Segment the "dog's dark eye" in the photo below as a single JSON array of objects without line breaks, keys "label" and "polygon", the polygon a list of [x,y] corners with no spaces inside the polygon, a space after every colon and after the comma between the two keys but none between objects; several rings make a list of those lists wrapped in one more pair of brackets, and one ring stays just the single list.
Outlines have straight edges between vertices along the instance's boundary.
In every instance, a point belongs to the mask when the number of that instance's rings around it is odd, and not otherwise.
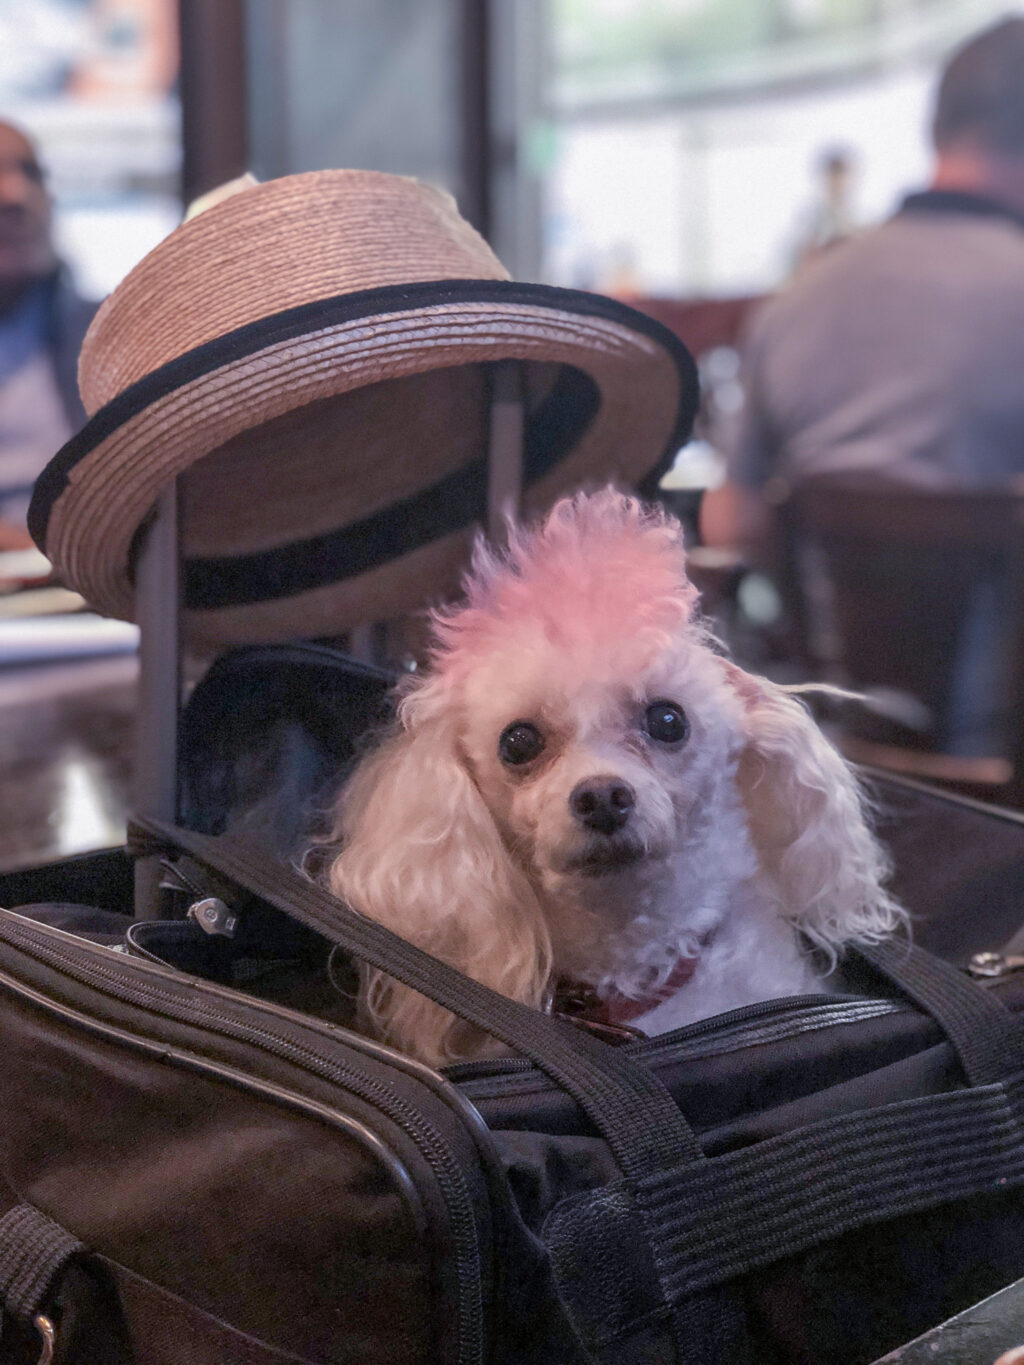
[{"label": "dog's dark eye", "polygon": [[538,729],[529,722],[517,721],[507,727],[500,736],[498,746],[499,756],[504,763],[511,765],[521,765],[532,761],[543,751],[545,744],[544,738]]},{"label": "dog's dark eye", "polygon": [[690,730],[688,718],[682,708],[673,702],[660,700],[648,706],[645,715],[645,729],[652,739],[665,744],[678,744],[688,737]]}]

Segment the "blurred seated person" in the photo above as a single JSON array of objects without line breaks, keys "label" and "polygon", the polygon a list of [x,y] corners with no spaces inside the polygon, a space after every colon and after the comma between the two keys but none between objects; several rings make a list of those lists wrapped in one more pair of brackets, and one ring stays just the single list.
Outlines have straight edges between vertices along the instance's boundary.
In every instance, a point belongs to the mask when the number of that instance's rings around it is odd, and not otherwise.
[{"label": "blurred seated person", "polygon": [[[895,480],[923,490],[1005,486],[1024,471],[1024,19],[1012,16],[979,33],[954,52],[940,78],[933,123],[934,165],[929,187],[908,196],[892,217],[821,254],[754,314],[743,347],[744,402],[733,431],[722,441],[727,467],[726,482],[706,495],[701,514],[701,534],[708,545],[741,547],[755,562],[770,551],[773,493],[817,475]],[[992,739],[975,734],[959,752],[975,752]],[[991,642],[994,625],[978,631]]]},{"label": "blurred seated person", "polygon": [[972,39],[952,57],[940,82],[933,127],[936,166],[928,189],[908,196],[892,218],[826,251],[755,313],[744,342],[744,406],[726,444],[728,480],[705,497],[701,531],[709,544],[757,545],[770,521],[770,506],[761,494],[773,478],[789,483],[818,474],[874,474],[923,488],[992,487],[1024,472],[1024,105],[1024,17],[1006,19]]},{"label": "blurred seated person", "polygon": [[45,464],[86,418],[77,390],[77,362],[80,345],[97,306],[76,296],[57,258],[51,238],[51,202],[34,145],[24,133],[10,123],[0,122],[0,550],[27,548],[32,544],[24,524],[33,483]]}]

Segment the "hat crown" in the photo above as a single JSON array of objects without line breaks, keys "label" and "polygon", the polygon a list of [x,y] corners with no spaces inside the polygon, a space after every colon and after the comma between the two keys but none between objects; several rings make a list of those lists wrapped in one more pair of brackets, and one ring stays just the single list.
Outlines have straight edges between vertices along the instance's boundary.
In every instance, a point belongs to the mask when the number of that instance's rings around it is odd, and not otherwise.
[{"label": "hat crown", "polygon": [[100,308],[82,346],[78,383],[87,413],[92,414],[143,376],[209,341],[285,310],[324,299],[389,286],[450,279],[506,280],[509,275],[481,236],[462,218],[451,195],[411,178],[364,170],[328,170],[283,177],[240,192],[178,227],[131,271]]}]

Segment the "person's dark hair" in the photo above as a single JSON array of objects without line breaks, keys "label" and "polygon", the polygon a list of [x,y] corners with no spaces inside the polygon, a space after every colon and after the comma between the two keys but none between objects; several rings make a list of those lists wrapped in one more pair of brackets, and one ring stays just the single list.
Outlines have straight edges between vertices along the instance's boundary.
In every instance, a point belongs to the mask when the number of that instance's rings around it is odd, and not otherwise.
[{"label": "person's dark hair", "polygon": [[826,174],[841,172],[852,168],[854,160],[854,154],[849,148],[839,145],[827,145],[818,152],[816,159],[816,166],[819,171]]},{"label": "person's dark hair", "polygon": [[971,38],[956,51],[945,67],[939,86],[932,129],[934,144],[940,149],[962,136],[973,137],[990,150],[1006,153],[1024,153],[1024,17],[1009,17]]}]

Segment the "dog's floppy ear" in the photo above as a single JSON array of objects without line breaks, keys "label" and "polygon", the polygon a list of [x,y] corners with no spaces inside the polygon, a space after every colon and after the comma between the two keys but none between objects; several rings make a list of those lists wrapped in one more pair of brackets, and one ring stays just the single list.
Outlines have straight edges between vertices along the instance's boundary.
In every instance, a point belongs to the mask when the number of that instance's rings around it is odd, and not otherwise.
[{"label": "dog's floppy ear", "polygon": [[[499,831],[455,745],[454,726],[445,716],[436,716],[397,731],[359,767],[342,795],[337,830],[342,849],[330,867],[330,888],[358,910],[498,992],[525,1003],[539,1006],[550,970],[550,943],[538,902],[525,875],[511,859]],[[421,995],[379,972],[364,973],[363,1007],[369,1021],[389,1043],[434,1066],[497,1049],[482,1035]]]},{"label": "dog's floppy ear", "polygon": [[824,737],[803,703],[785,690],[726,663],[728,676],[744,705],[747,741],[739,759],[738,779],[756,849],[763,867],[778,888],[780,912],[792,920],[834,961],[843,944],[852,940],[870,942],[884,938],[906,923],[906,914],[883,888],[889,862],[868,826],[862,793],[852,769]]}]

